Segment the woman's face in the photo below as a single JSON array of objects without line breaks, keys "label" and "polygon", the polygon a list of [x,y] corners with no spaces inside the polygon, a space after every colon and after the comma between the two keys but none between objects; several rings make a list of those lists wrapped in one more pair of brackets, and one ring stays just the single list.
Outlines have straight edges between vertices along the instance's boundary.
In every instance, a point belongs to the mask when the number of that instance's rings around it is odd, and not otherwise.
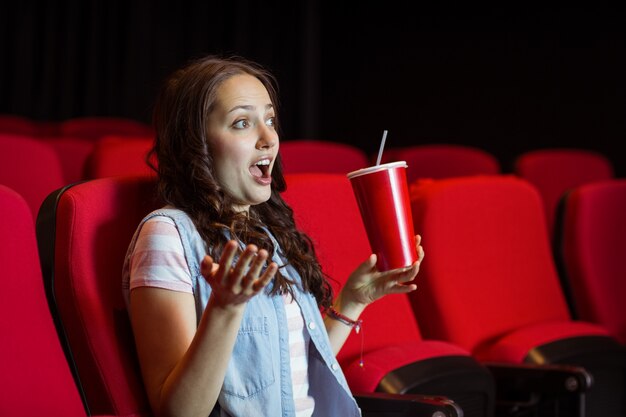
[{"label": "woman's face", "polygon": [[246,74],[232,76],[223,82],[217,91],[214,107],[208,118],[208,143],[213,155],[217,180],[226,192],[240,203],[234,209],[247,211],[251,205],[259,204],[268,200],[271,194],[271,172],[278,152],[279,144],[278,134],[275,129],[275,111],[266,88],[257,78]]}]

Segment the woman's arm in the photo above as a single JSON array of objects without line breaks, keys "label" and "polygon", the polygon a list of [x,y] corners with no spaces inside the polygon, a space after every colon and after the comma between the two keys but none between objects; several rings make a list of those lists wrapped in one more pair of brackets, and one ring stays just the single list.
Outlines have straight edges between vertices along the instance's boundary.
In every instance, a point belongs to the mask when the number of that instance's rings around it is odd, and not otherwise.
[{"label": "woman's arm", "polygon": [[[152,409],[156,416],[208,416],[217,401],[247,301],[261,291],[273,277],[277,269],[276,263],[271,263],[261,275],[261,270],[268,257],[267,252],[249,244],[234,267],[219,268],[208,255],[202,262],[202,274],[212,287],[212,292],[200,322],[196,323],[195,301],[192,294],[156,288],[142,287],[132,290],[130,306],[131,320],[144,382]],[[232,241],[226,245],[219,265],[231,265],[237,250],[237,243]]]},{"label": "woman's arm", "polygon": [[[367,305],[388,294],[407,293],[415,290],[417,286],[410,282],[417,276],[420,264],[424,257],[424,251],[421,245],[421,237],[417,235],[416,240],[418,259],[412,266],[379,273],[376,267],[377,256],[373,254],[352,273],[338,295],[333,304],[333,308],[338,312],[354,321],[357,320]],[[327,315],[324,321],[334,353],[337,354],[345,342],[351,331],[352,327]]]}]

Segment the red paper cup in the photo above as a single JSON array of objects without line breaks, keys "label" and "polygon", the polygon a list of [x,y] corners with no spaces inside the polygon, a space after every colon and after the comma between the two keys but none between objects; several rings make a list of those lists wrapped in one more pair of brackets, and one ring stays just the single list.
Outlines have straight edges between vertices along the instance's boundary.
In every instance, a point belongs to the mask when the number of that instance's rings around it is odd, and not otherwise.
[{"label": "red paper cup", "polygon": [[377,255],[377,267],[379,271],[383,271],[410,266],[417,260],[416,243],[406,173],[407,165],[405,161],[399,161],[368,167],[351,172],[347,174],[352,186],[372,251]]}]

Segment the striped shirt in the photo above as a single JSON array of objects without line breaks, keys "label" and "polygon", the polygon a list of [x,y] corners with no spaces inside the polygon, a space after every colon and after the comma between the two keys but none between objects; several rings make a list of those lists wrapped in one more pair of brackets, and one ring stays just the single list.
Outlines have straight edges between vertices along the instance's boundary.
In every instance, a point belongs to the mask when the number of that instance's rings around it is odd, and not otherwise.
[{"label": "striped shirt", "polygon": [[289,334],[290,361],[292,384],[295,407],[297,417],[310,417],[314,410],[314,399],[308,395],[309,388],[308,373],[308,351],[310,340],[310,336],[306,330],[299,306],[288,293],[283,296],[285,305]]}]

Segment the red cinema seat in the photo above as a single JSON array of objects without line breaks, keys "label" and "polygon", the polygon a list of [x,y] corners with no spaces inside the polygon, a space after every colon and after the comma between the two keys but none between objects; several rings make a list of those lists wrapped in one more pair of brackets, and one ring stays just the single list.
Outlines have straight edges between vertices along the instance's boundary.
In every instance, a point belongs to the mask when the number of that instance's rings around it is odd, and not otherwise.
[{"label": "red cinema seat", "polygon": [[[487,369],[477,363],[465,350],[448,343],[423,339],[405,294],[388,295],[368,306],[363,314],[363,335],[352,333],[337,357],[346,375],[349,385],[354,392],[372,392],[415,393],[438,395],[449,397],[462,408],[465,416],[493,416],[495,398],[492,378]],[[284,193],[284,198],[294,211],[297,226],[311,237],[324,272],[329,276],[336,295],[351,272],[372,253],[370,248],[349,181],[345,175],[317,173],[311,174],[286,174],[287,189]],[[364,366],[360,367],[361,351],[363,351]]]},{"label": "red cinema seat", "polygon": [[563,272],[563,282],[567,292],[570,296],[574,314],[580,319],[600,324],[622,343],[626,346],[626,275],[626,264],[623,259],[626,254],[626,179],[611,179],[587,184],[572,188],[564,197],[558,218],[560,233],[557,238],[557,251]]},{"label": "red cinema seat", "polygon": [[56,189],[65,185],[61,164],[55,151],[46,143],[31,137],[0,133],[0,183],[13,189],[24,197],[31,209],[35,219],[41,204],[48,194]]},{"label": "red cinema seat", "polygon": [[131,178],[101,179],[79,183],[53,192],[44,202],[37,221],[37,231],[45,283],[53,314],[61,325],[62,335],[67,341],[66,349],[72,361],[87,404],[92,413],[139,417],[151,415],[134,348],[134,341],[126,307],[122,296],[121,281],[122,266],[128,244],[136,227],[145,214],[161,205],[154,199],[156,194],[154,179]]},{"label": "red cinema seat", "polygon": [[92,152],[95,145],[94,141],[73,137],[66,137],[58,135],[59,136],[41,138],[46,143],[54,149],[60,161],[63,173],[65,185],[88,179],[86,174],[88,157]]},{"label": "red cinema seat", "polygon": [[483,363],[538,364],[565,364],[583,367],[593,378],[593,384],[586,395],[586,416],[604,415],[625,416],[625,386],[626,352],[603,326],[571,319],[560,284],[547,232],[543,207],[539,192],[528,182],[512,175],[469,177],[416,182],[411,189],[413,218],[415,227],[423,237],[428,256],[421,270],[420,289],[409,296],[425,337],[446,340],[464,347]]},{"label": "red cinema seat", "polygon": [[295,173],[318,172],[343,174],[369,166],[369,161],[366,153],[361,149],[351,145],[323,140],[311,140],[299,139],[297,140],[285,140],[280,143],[280,151],[283,167],[283,172],[288,173]]},{"label": "red cinema seat", "polygon": [[533,184],[538,190],[542,198],[547,220],[547,225],[552,241],[554,238],[554,223],[559,201],[567,190],[573,187],[598,180],[614,178],[614,171],[611,161],[604,155],[588,149],[577,149],[557,148],[555,149],[541,149],[528,151],[519,155],[514,161],[514,173]]},{"label": "red cinema seat", "polygon": [[65,120],[59,123],[59,127],[60,135],[68,137],[78,137],[78,138],[95,140],[107,135],[144,136],[148,136],[153,135],[153,130],[151,126],[139,121],[122,117],[77,117]]},{"label": "red cinema seat", "polygon": [[[125,137],[112,135],[114,136],[106,136],[97,141],[88,159],[87,166],[87,176],[92,179],[114,176],[123,176],[132,175],[151,176],[156,174],[149,166],[146,161],[147,156],[153,145],[154,140],[152,136]],[[153,157],[153,162],[156,167],[156,161]]]},{"label": "red cinema seat", "polygon": [[0,114],[0,133],[7,133],[17,135],[29,136],[33,137],[38,136],[40,131],[39,127],[39,123],[26,117],[12,114]]},{"label": "red cinema seat", "polygon": [[85,417],[87,414],[57,335],[46,298],[39,261],[35,229],[31,209],[20,195],[7,187],[0,185],[0,263],[2,267],[2,290],[0,294],[0,327],[2,335],[0,346],[0,388],[2,395],[0,402],[0,416],[46,416]]},{"label": "red cinema seat", "polygon": [[473,146],[453,144],[426,144],[384,149],[381,162],[407,161],[407,179],[409,183],[421,178],[439,179],[459,176],[478,175],[488,175],[501,173],[500,163],[496,157],[487,151]]}]

